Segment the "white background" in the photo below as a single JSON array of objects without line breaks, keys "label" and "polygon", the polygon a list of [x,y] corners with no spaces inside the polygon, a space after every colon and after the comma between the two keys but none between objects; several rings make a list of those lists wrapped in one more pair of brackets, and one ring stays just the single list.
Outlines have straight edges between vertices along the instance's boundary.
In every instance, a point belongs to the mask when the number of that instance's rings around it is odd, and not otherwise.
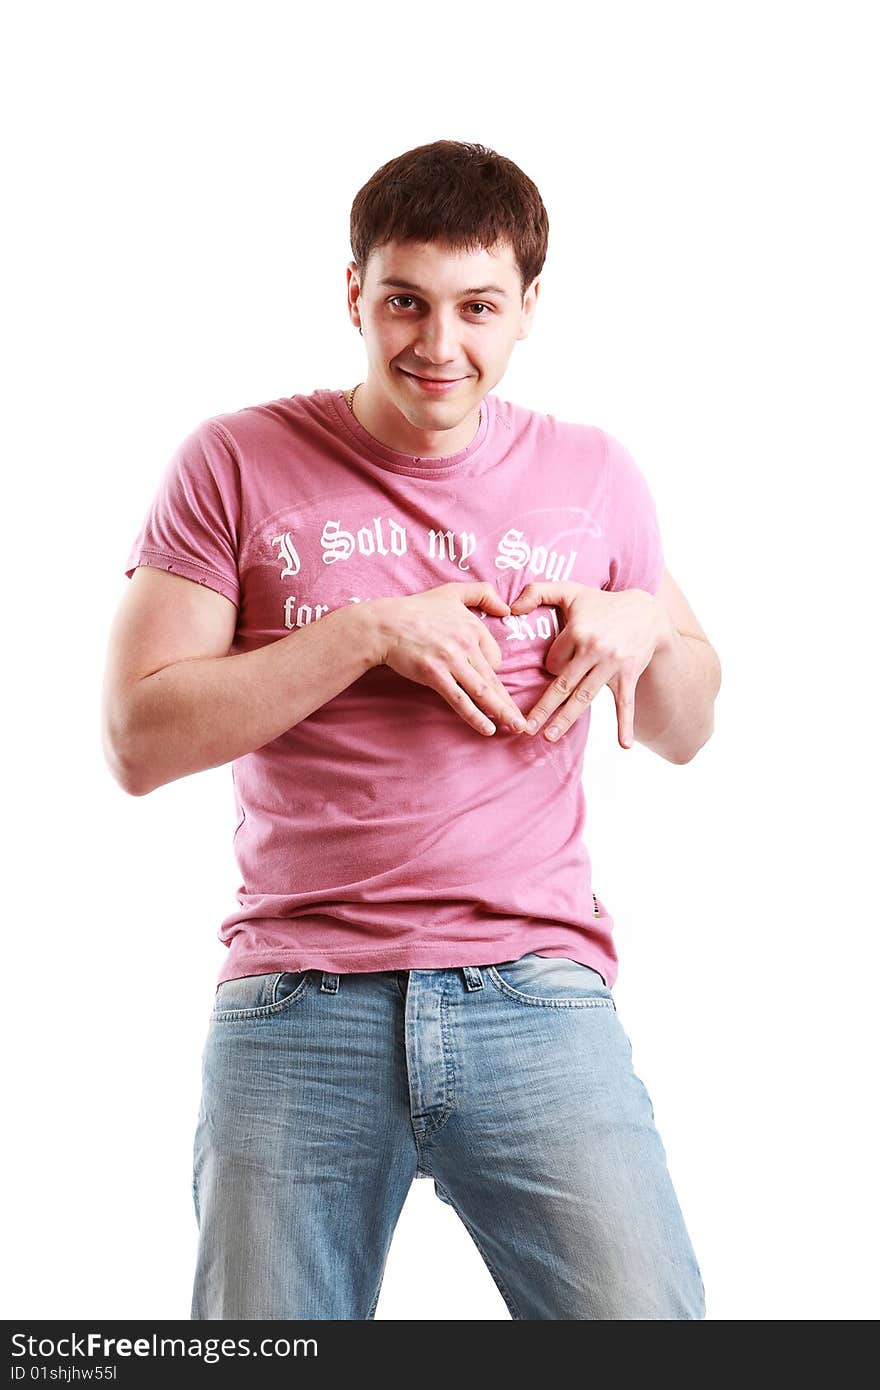
[{"label": "white background", "polygon": [[[6,1318],[188,1318],[196,1238],[190,1183],[202,1048],[223,948],[214,936],[236,890],[231,772],[219,767],[132,799],[115,784],[101,756],[98,703],[109,624],[124,589],[123,564],[172,448],[204,417],[284,395],[361,381],[364,347],[345,310],[349,207],[358,188],[390,157],[439,137],[482,142],[515,160],[541,189],[551,223],[537,319],[495,392],[528,407],[608,429],[632,450],[657,500],[667,563],[720,655],[724,674],[713,737],[690,765],[673,766],[642,747],[618,748],[610,691],[597,700],[585,768],[589,844],[601,897],[616,918],[618,1008],[646,1083],[716,1320],[876,1318],[877,1166],[876,664],[878,403],[877,53],[870,4],[704,3],[343,8],[176,3],[23,7],[4,25],[4,384],[6,664],[4,992]],[[423,1181],[413,1185],[391,1246],[377,1319],[508,1319],[502,1299],[457,1215]]]}]

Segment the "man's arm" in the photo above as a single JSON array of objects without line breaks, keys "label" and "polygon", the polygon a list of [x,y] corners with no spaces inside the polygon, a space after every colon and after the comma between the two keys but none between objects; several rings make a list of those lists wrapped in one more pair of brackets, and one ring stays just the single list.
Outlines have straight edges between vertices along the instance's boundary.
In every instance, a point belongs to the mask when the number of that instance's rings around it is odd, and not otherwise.
[{"label": "man's arm", "polygon": [[330,701],[373,667],[388,665],[403,676],[436,691],[463,721],[482,735],[495,735],[495,724],[522,719],[518,708],[495,673],[503,654],[470,608],[502,615],[509,607],[489,582],[448,582],[423,593],[355,602],[256,649],[229,655],[236,628],[237,607],[229,598],[198,582],[148,565],[136,567],[112,625],[102,696],[102,738],[106,760],[118,783],[129,793],[138,797],[178,778],[231,761],[266,745]]},{"label": "man's arm", "polygon": [[346,606],[255,650],[229,655],[236,624],[236,605],[212,589],[155,567],[143,566],[133,574],[112,626],[102,694],[102,738],[107,763],[123,790],[138,797],[179,778],[232,761],[273,740],[326,703],[377,664],[377,633],[366,604]]},{"label": "man's arm", "polygon": [[719,659],[682,592],[665,568],[656,598],[663,621],[663,634],[652,659],[637,682],[633,731],[635,739],[670,762],[682,764],[690,761],[713,733],[714,725],[714,702],[721,684],[721,668]]}]

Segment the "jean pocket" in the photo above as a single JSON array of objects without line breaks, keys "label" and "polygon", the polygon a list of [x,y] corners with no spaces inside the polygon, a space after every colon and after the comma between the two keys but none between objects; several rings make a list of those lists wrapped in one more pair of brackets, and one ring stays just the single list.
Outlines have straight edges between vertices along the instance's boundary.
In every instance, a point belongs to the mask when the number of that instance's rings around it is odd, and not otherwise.
[{"label": "jean pocket", "polygon": [[312,978],[312,971],[272,972],[229,979],[218,984],[215,991],[212,1021],[227,1022],[253,1018],[270,1017],[287,1010],[304,997]]},{"label": "jean pocket", "polygon": [[598,970],[567,957],[547,957],[529,953],[516,959],[487,966],[485,971],[494,985],[504,994],[516,1002],[528,1005],[559,1007],[616,1007],[611,991]]}]

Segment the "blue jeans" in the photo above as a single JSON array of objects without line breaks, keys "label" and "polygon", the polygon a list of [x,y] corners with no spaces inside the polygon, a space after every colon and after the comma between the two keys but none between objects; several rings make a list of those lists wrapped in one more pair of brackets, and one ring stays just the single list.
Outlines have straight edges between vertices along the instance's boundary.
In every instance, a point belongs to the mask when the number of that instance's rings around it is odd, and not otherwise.
[{"label": "blue jeans", "polygon": [[529,954],[508,962],[456,968],[338,974],[315,970],[248,975],[218,985],[202,1061],[202,1096],[194,1144],[193,1192],[199,1235],[191,1314],[192,1319],[373,1319],[393,1232],[414,1177],[433,1177],[436,1195],[454,1208],[472,1237],[514,1319],[704,1319],[703,1282],[670,1177],[649,1094],[632,1067],[631,1046],[601,974],[578,962]]}]

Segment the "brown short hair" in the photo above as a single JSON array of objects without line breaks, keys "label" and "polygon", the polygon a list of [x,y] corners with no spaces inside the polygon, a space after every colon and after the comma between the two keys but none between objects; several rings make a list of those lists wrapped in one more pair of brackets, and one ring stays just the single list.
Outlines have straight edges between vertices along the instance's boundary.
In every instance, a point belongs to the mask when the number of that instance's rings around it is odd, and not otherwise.
[{"label": "brown short hair", "polygon": [[393,241],[443,242],[453,253],[491,248],[499,241],[510,243],[521,278],[521,297],[542,269],[548,252],[549,218],[536,185],[509,159],[480,144],[441,140],[409,150],[381,166],[355,196],[350,215],[350,244],[361,281],[372,249]]}]

